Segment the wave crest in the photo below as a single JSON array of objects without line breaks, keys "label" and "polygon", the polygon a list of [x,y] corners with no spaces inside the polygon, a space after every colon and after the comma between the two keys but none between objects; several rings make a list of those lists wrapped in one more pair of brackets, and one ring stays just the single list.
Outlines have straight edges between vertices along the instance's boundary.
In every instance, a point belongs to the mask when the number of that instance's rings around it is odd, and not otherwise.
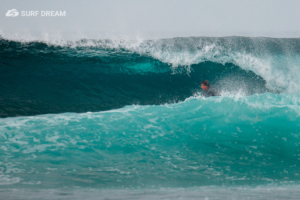
[{"label": "wave crest", "polygon": [[[169,65],[170,63],[172,71],[177,72],[179,68],[185,68],[189,73],[191,70],[190,66],[208,61],[222,64],[231,63],[240,67],[244,70],[249,70],[264,78],[267,83],[267,87],[272,90],[277,91],[292,93],[300,91],[300,81],[298,78],[300,75],[300,39],[251,38],[243,37],[223,37],[219,38],[201,37],[190,37],[188,38],[178,38],[154,40],[146,40],[140,39],[134,40],[112,39],[92,40],[94,39],[85,39],[74,41],[57,40],[46,41],[47,47],[40,49],[45,52],[45,48],[51,52],[59,51],[60,53],[68,56],[101,58],[107,57],[116,58],[126,55],[136,54],[147,57],[149,56]],[[33,49],[38,49],[38,43],[32,43],[31,40],[23,41],[22,45],[33,45]],[[143,71],[143,68],[137,71]]]}]

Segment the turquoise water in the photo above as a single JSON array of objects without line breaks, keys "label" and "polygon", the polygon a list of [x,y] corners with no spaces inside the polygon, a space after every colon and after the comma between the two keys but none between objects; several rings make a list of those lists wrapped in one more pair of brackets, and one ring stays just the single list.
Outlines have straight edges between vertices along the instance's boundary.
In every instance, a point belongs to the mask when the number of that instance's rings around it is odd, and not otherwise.
[{"label": "turquoise water", "polygon": [[[1,82],[0,157],[0,196],[15,199],[80,199],[84,197],[90,199],[266,199],[299,199],[300,161],[300,99],[298,86],[300,69],[298,63],[299,39],[235,38],[182,38],[135,43],[115,41],[92,41],[56,45],[39,42],[24,43],[16,41],[1,40]],[[198,84],[204,79],[209,79],[221,92],[221,96],[204,98]]]},{"label": "turquoise water", "polygon": [[[40,187],[84,186],[109,188],[114,187],[148,187],[152,186],[173,187],[201,186],[206,185],[252,185],[284,181],[298,181],[300,177],[299,129],[300,123],[298,119],[300,111],[293,108],[299,106],[299,101],[294,102],[281,95],[265,94],[239,98],[233,97],[192,98],[182,103],[155,106],[128,106],[121,109],[104,112],[76,114],[72,113],[26,117],[7,118],[1,120],[1,157],[3,169],[2,180],[17,187],[33,184],[35,188]],[[289,98],[299,98],[297,95]]]}]

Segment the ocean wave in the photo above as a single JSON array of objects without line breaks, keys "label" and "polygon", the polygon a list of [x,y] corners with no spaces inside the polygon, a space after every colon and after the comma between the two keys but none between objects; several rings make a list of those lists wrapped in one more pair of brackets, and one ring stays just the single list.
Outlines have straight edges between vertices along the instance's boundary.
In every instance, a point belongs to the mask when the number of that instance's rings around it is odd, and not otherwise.
[{"label": "ocean wave", "polygon": [[235,60],[217,47],[222,45],[215,42],[216,38],[176,38],[171,40],[147,41],[137,43],[130,41],[92,40],[81,40],[62,45],[50,45],[42,41],[28,42],[24,43],[15,41],[5,40],[0,41],[1,64],[0,117],[53,113],[99,111],[114,109],[133,104],[146,105],[156,105],[182,101],[200,91],[200,82],[207,79],[222,92],[229,92],[233,94],[240,90],[246,95],[267,92],[282,92],[289,93],[289,89],[285,86],[286,82],[278,87],[270,81],[250,70],[245,70],[245,65],[237,60],[242,60],[254,69],[265,71],[260,73],[265,75],[271,71],[266,70],[256,61],[244,56],[247,54],[231,54],[237,56]]},{"label": "ocean wave", "polygon": [[[91,62],[107,62],[113,68],[117,65],[124,62],[123,67],[141,72],[156,72],[159,68],[154,65],[145,63],[153,58],[170,65],[170,69],[177,73],[178,68],[184,68],[189,72],[192,65],[209,61],[221,64],[231,63],[246,71],[250,70],[265,80],[269,89],[282,91],[291,93],[300,91],[298,78],[300,74],[299,68],[300,60],[299,54],[300,50],[300,39],[261,38],[233,37],[209,38],[211,37],[190,37],[188,38],[178,38],[154,40],[145,40],[141,39],[137,40],[107,39],[98,40],[88,39],[83,39],[75,41],[54,40],[31,41],[33,40],[21,41],[10,41],[2,39],[1,44],[2,53],[5,53],[9,48],[9,51],[17,50],[20,54],[12,54],[15,56],[24,53],[30,56],[41,53],[41,56],[53,55],[57,55],[56,59],[65,61],[68,57],[77,58],[79,62],[83,60],[91,60]],[[138,59],[144,64],[136,65]]]},{"label": "ocean wave", "polygon": [[[55,187],[64,186],[71,187],[76,186],[85,187],[91,185],[102,188],[117,187],[149,187],[153,185],[165,187],[178,187],[212,185],[251,185],[290,181],[298,182],[300,178],[298,173],[299,169],[299,148],[300,140],[298,129],[299,125],[299,96],[291,95],[265,93],[239,97],[224,95],[220,97],[205,98],[198,96],[179,103],[154,106],[129,106],[119,109],[102,112],[52,114],[26,117],[15,117],[0,119],[1,160],[5,161],[1,163],[1,175],[10,176],[10,180],[19,180],[11,183],[17,187],[29,182],[38,183],[36,187],[46,187],[50,185]],[[61,181],[56,181],[59,176]]]}]

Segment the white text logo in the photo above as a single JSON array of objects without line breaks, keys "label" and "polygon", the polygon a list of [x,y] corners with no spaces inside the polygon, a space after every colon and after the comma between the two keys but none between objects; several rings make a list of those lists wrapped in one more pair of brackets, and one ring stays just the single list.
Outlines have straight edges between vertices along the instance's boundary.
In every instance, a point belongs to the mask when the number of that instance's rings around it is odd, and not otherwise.
[{"label": "white text logo", "polygon": [[66,11],[21,11],[21,16],[24,17],[34,17],[38,16],[47,17],[65,17],[66,15]]}]

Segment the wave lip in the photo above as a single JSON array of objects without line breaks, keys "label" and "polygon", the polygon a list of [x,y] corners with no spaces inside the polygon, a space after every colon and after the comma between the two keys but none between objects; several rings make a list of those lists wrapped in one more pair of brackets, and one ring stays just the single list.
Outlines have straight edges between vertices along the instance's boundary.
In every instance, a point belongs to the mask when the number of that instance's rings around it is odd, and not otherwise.
[{"label": "wave lip", "polygon": [[[171,64],[173,71],[184,66],[189,70],[191,65],[202,63],[208,61],[222,64],[231,63],[240,67],[244,70],[249,70],[266,80],[268,88],[277,91],[292,93],[299,92],[299,82],[298,78],[300,74],[299,66],[300,60],[299,54],[300,50],[300,39],[276,38],[267,38],[227,37],[216,38],[202,37],[189,37],[187,38],[178,38],[154,40],[145,40],[141,39],[135,40],[107,39],[98,40],[84,39],[77,41],[48,41],[46,49],[54,52],[58,51],[64,54],[69,52],[69,56],[102,57],[117,55],[121,57],[123,53],[136,53],[143,56],[149,56],[158,60],[164,63]],[[39,43],[25,42],[29,46],[33,45],[35,50],[41,45]],[[53,44],[56,48],[52,49]],[[45,48],[40,50],[44,52]],[[76,51],[71,50],[76,48]],[[21,44],[17,44],[19,47]]]}]

